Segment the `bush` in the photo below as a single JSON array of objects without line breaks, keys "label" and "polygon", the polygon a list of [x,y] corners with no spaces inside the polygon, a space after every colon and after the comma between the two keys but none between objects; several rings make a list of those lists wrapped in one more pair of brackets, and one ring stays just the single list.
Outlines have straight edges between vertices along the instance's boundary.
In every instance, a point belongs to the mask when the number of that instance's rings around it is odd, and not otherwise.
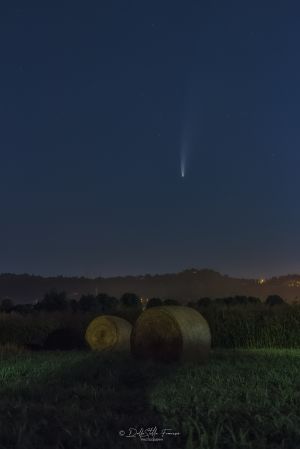
[{"label": "bush", "polygon": [[163,302],[164,305],[180,305],[180,304],[177,300],[173,299],[165,299]]},{"label": "bush", "polygon": [[248,299],[248,304],[262,304],[261,300],[259,298],[250,296],[246,299]]},{"label": "bush", "polygon": [[[259,298],[248,296],[250,297],[246,296],[237,295],[235,296],[217,298],[209,303],[208,302],[203,304],[204,305],[209,306],[209,305],[213,305],[221,307],[245,306],[252,305],[257,305],[262,304]],[[198,306],[200,307],[203,305],[200,303],[201,299],[198,303]],[[202,299],[206,301],[206,298]]]},{"label": "bush", "polygon": [[132,293],[124,293],[121,298],[120,301],[123,306],[130,307],[136,307],[140,306],[140,301],[139,297],[136,294]]},{"label": "bush", "polygon": [[55,290],[51,290],[50,292],[45,294],[44,299],[35,306],[36,310],[43,310],[51,312],[54,311],[62,311],[67,309],[68,307],[68,303],[65,292],[58,292]]},{"label": "bush", "polygon": [[132,324],[133,326],[143,310],[139,307],[125,307],[127,306],[117,309],[119,310],[115,312],[114,315],[118,316],[126,320]]},{"label": "bush", "polygon": [[50,333],[47,337],[44,344],[44,349],[49,350],[64,350],[81,349],[85,347],[84,335],[77,330],[70,328],[59,328]]},{"label": "bush", "polygon": [[147,303],[146,307],[147,309],[152,307],[161,306],[162,304],[162,300],[159,298],[150,298],[148,302]]},{"label": "bush", "polygon": [[82,295],[79,300],[78,307],[79,310],[83,312],[92,311],[90,310],[95,310],[97,306],[97,301],[95,296],[90,294],[86,295]]},{"label": "bush", "polygon": [[14,306],[12,310],[17,313],[24,315],[31,313],[34,311],[34,306],[31,304],[18,304]]},{"label": "bush", "polygon": [[269,295],[266,300],[266,305],[270,306],[274,306],[286,304],[284,300],[278,295]]},{"label": "bush", "polygon": [[197,305],[200,307],[206,307],[210,306],[212,302],[211,298],[207,297],[204,297],[202,298],[197,301]]},{"label": "bush", "polygon": [[78,311],[79,309],[79,303],[78,301],[74,299],[70,299],[69,302],[69,306],[70,310],[74,313]]},{"label": "bush", "polygon": [[8,298],[4,298],[6,299],[2,299],[0,309],[3,312],[9,312],[13,309],[14,305],[12,299]]},{"label": "bush", "polygon": [[96,297],[97,303],[97,304],[102,313],[106,314],[110,314],[114,312],[117,308],[119,302],[117,298],[104,294],[100,294]]},{"label": "bush", "polygon": [[30,349],[37,349],[43,346],[49,334],[57,329],[64,327],[69,327],[83,332],[90,320],[94,318],[96,314],[74,314],[70,312],[37,312],[23,316],[13,312],[10,314],[0,314],[0,345],[8,343],[26,347]]}]

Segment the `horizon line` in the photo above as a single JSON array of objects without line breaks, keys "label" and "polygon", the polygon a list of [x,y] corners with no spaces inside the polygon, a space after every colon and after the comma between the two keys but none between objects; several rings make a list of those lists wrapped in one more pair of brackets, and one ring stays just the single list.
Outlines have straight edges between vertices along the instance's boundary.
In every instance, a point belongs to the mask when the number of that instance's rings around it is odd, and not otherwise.
[{"label": "horizon line", "polygon": [[104,276],[99,275],[97,276],[91,276],[80,274],[72,274],[68,275],[62,274],[45,275],[33,273],[25,272],[15,273],[17,272],[0,272],[0,276],[23,276],[38,277],[46,279],[49,278],[82,278],[91,280],[102,279],[127,278],[132,277],[137,278],[149,276],[150,277],[171,275],[175,275],[183,273],[189,271],[195,271],[199,272],[208,271],[213,272],[220,275],[224,277],[229,277],[235,279],[260,280],[264,281],[279,278],[291,276],[300,276],[300,273],[289,273],[278,275],[254,277],[242,276],[237,276],[222,272],[212,268],[198,268],[193,267],[189,268],[186,268],[179,271],[169,272],[152,273],[134,274],[120,274]]}]

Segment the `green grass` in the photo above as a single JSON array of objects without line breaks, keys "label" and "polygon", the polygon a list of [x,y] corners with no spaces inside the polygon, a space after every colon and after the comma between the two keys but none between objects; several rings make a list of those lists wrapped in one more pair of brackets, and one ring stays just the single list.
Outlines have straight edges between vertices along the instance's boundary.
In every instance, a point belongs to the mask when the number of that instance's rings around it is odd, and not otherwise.
[{"label": "green grass", "polygon": [[[217,348],[300,348],[300,305],[287,305],[270,307],[263,304],[258,305],[222,307],[216,306],[203,307],[197,309],[206,319],[210,327],[212,335],[212,347]],[[86,329],[91,320],[100,314],[96,312],[80,313],[67,312],[41,312],[31,313],[25,316],[15,313],[8,314],[0,313],[0,345],[9,344],[24,346],[33,344],[43,346],[49,334],[59,328],[68,327],[78,331],[83,338]],[[139,308],[127,308],[117,310],[116,314],[128,320],[133,324],[141,312]]]},{"label": "green grass", "polygon": [[[10,354],[6,352],[0,353],[0,449],[7,449],[77,449],[144,448],[263,449],[288,449],[300,447],[300,349],[239,350],[219,350],[212,353],[209,363],[204,366],[193,364],[164,366],[150,362],[140,363],[122,356],[104,356],[93,352],[20,353]],[[167,427],[181,433],[181,437],[166,437],[164,443],[141,443],[138,438],[126,439],[118,435],[118,431],[132,427],[146,427],[150,426]]]},{"label": "green grass", "polygon": [[[203,307],[197,309],[206,319],[210,327],[212,335],[212,347],[217,348],[300,348],[300,305],[287,305],[270,307],[263,304],[258,305],[222,307],[216,306]],[[85,330],[92,319],[100,314],[96,312],[80,313],[67,312],[38,312],[29,314],[25,316],[15,313],[8,314],[0,313],[0,345],[11,344],[20,346],[35,345],[43,346],[50,333],[60,328],[67,327],[75,330],[84,338]],[[141,312],[139,308],[128,308],[117,310],[116,314],[128,320],[133,324]]]},{"label": "green grass", "polygon": [[216,307],[199,308],[200,313],[205,317],[209,324],[211,330],[213,347],[220,348],[300,348],[300,305],[291,306],[287,305],[270,307],[261,304],[250,306]]}]

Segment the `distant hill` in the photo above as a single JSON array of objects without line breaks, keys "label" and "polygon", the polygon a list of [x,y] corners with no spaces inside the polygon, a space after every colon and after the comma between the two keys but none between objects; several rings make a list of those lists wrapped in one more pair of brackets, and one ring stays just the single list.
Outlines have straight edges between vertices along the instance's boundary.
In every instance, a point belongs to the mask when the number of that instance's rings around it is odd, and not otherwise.
[{"label": "distant hill", "polygon": [[173,274],[149,275],[91,279],[83,277],[44,277],[32,275],[0,274],[0,299],[9,297],[16,303],[34,302],[43,298],[44,294],[52,289],[60,291],[66,291],[70,298],[78,299],[82,294],[93,293],[91,294],[106,293],[118,297],[127,292],[133,292],[144,298],[159,297],[163,299],[170,298],[185,302],[207,296],[212,298],[238,295],[255,296],[264,300],[269,294],[278,294],[289,302],[295,301],[300,302],[300,275],[287,275],[264,280],[233,278],[209,269],[196,269],[192,268]]}]

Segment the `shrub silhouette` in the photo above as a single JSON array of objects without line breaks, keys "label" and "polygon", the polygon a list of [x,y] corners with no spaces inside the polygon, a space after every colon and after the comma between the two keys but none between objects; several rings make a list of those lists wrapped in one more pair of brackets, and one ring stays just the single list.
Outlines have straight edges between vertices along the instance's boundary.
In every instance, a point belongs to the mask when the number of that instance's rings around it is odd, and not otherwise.
[{"label": "shrub silhouette", "polygon": [[84,312],[95,310],[97,305],[97,300],[95,296],[91,294],[86,294],[88,295],[82,295],[79,300],[78,305],[78,309]]},{"label": "shrub silhouette", "polygon": [[26,315],[32,313],[34,309],[34,308],[33,304],[18,304],[13,307],[13,311],[22,315]]},{"label": "shrub silhouette", "polygon": [[162,304],[162,300],[159,298],[150,298],[146,306],[147,309],[152,307],[161,306]]},{"label": "shrub silhouette", "polygon": [[102,313],[108,314],[111,313],[117,309],[118,303],[119,302],[117,298],[101,293],[96,298],[97,304],[100,309]]},{"label": "shrub silhouette", "polygon": [[265,303],[270,306],[281,305],[286,304],[284,300],[278,295],[269,295],[267,298]]},{"label": "shrub silhouette", "polygon": [[58,292],[54,289],[47,293],[46,293],[42,301],[37,304],[35,308],[37,309],[35,310],[42,310],[51,312],[52,311],[63,311],[67,309],[68,307],[68,303],[65,292]]},{"label": "shrub silhouette", "polygon": [[197,305],[200,307],[206,307],[210,306],[212,301],[211,302],[211,298],[207,297],[204,297],[202,298],[197,301]]},{"label": "shrub silhouette", "polygon": [[125,306],[136,307],[140,305],[140,301],[138,296],[136,294],[132,293],[124,293],[121,298],[120,300],[122,305]]},{"label": "shrub silhouette", "polygon": [[48,335],[45,341],[44,345],[44,349],[49,350],[64,350],[81,349],[85,347],[84,337],[80,332],[74,329],[70,328],[61,328],[55,330]]},{"label": "shrub silhouette", "polygon": [[180,304],[177,300],[173,299],[165,299],[163,302],[164,305],[180,305]]},{"label": "shrub silhouette", "polygon": [[[230,307],[231,306],[243,306],[261,304],[261,302],[259,298],[249,296],[235,295],[237,296],[233,296],[218,298],[216,298],[213,302],[214,305],[222,307],[226,306]],[[198,305],[200,305],[199,303],[198,301]]]},{"label": "shrub silhouette", "polygon": [[3,298],[1,302],[0,310],[4,312],[9,312],[13,309],[14,305],[12,299],[8,298]]}]

